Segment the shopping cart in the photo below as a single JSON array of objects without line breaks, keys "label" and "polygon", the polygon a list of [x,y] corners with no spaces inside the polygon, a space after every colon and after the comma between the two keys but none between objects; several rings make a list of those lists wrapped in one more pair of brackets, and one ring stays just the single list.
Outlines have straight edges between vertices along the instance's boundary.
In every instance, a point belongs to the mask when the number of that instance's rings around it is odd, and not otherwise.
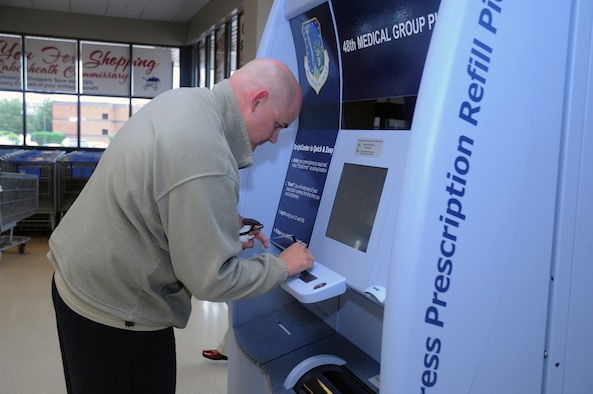
[{"label": "shopping cart", "polygon": [[4,172],[0,172],[0,258],[3,250],[8,248],[18,246],[19,253],[23,253],[25,249],[25,244],[32,238],[22,236],[18,237],[13,235],[13,229],[19,221],[33,215],[38,209],[39,178],[35,175]]},{"label": "shopping cart", "polygon": [[57,167],[57,209],[60,220],[65,214],[79,195],[94,171],[104,151],[94,151],[80,150],[78,151],[73,151],[62,156],[56,161]]},{"label": "shopping cart", "polygon": [[40,149],[42,150],[33,149],[29,150],[25,150],[20,154],[11,156],[7,158],[2,158],[2,167],[1,172],[25,173],[38,177],[38,208],[36,213],[19,224],[19,229],[26,228],[31,228],[43,230],[53,230],[57,224],[56,185],[56,169],[55,162],[67,152],[62,150]]}]

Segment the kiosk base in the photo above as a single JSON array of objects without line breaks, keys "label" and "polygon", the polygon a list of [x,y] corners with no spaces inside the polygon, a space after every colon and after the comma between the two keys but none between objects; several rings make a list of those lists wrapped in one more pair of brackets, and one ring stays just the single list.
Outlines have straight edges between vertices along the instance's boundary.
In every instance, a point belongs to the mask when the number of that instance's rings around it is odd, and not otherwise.
[{"label": "kiosk base", "polygon": [[371,394],[375,392],[372,390],[346,368],[344,366],[330,365],[324,365],[315,368],[308,372],[299,380],[294,388],[295,392],[301,394]]}]

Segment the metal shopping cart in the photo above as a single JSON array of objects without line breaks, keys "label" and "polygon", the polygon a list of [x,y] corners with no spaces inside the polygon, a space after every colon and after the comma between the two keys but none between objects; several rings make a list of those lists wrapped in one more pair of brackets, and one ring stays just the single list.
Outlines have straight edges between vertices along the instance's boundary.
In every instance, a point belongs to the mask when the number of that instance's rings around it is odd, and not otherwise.
[{"label": "metal shopping cart", "polygon": [[53,230],[56,225],[57,210],[56,201],[56,169],[55,162],[67,152],[60,150],[40,149],[42,150],[32,149],[23,151],[23,153],[6,158],[2,158],[2,172],[24,173],[38,177],[38,208],[36,213],[19,224],[19,229],[27,228],[43,230]]},{"label": "metal shopping cart", "polygon": [[3,250],[12,247],[18,246],[19,253],[23,253],[25,249],[25,244],[32,238],[22,236],[18,237],[13,235],[13,229],[19,221],[32,215],[38,210],[38,190],[39,178],[35,175],[15,173],[0,172],[0,257]]},{"label": "metal shopping cart", "polygon": [[104,151],[94,151],[80,150],[78,151],[73,151],[62,156],[56,161],[57,169],[57,208],[60,220],[68,210],[79,195],[97,166],[100,159]]}]

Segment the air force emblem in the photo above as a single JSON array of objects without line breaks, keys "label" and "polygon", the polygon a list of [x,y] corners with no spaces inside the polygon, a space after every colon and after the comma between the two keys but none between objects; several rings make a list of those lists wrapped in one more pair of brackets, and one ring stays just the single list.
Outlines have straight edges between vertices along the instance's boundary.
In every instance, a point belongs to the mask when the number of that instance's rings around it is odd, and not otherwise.
[{"label": "air force emblem", "polygon": [[321,32],[321,27],[317,18],[312,18],[302,23],[302,33],[306,50],[306,54],[304,60],[304,67],[308,83],[318,94],[326,82],[329,74],[329,56],[327,51],[324,47]]}]

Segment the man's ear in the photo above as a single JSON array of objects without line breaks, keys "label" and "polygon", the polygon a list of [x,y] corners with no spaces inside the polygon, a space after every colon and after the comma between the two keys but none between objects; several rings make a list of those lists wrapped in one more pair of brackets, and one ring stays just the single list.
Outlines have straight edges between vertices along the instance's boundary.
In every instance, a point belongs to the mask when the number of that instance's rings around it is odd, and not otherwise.
[{"label": "man's ear", "polygon": [[259,90],[253,97],[251,101],[251,106],[252,112],[256,110],[254,109],[264,100],[268,97],[268,92],[265,90]]}]

